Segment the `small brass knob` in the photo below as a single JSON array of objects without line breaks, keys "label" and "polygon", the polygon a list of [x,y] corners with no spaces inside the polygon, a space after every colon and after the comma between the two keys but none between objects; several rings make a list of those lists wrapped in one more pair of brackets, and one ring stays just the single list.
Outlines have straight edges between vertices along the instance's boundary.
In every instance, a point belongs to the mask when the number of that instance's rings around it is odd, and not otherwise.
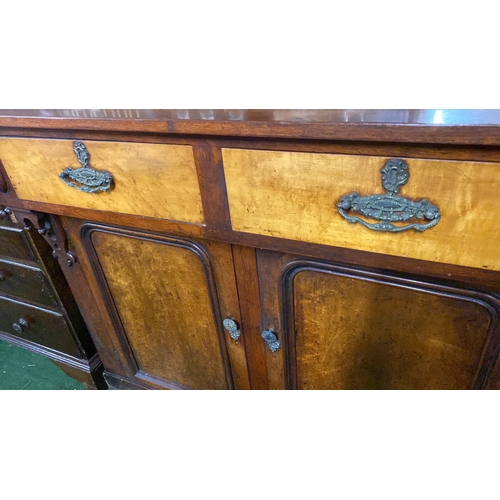
[{"label": "small brass knob", "polygon": [[241,333],[236,322],[232,319],[231,318],[227,318],[223,320],[223,325],[225,329],[226,329],[233,340],[237,341],[240,337]]},{"label": "small brass knob", "polygon": [[268,329],[270,330],[266,330],[261,333],[261,337],[264,339],[270,350],[274,353],[280,346],[276,333],[273,329]]},{"label": "small brass knob", "polygon": [[22,318],[17,322],[13,323],[12,327],[18,334],[22,334],[25,329],[29,327],[29,323],[24,319]]}]

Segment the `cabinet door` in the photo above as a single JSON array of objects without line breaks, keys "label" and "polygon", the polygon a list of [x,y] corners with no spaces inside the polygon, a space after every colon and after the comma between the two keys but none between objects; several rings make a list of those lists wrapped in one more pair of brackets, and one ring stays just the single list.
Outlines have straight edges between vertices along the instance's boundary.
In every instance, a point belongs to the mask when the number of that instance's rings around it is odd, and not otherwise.
[{"label": "cabinet door", "polygon": [[79,240],[78,251],[83,257],[82,262],[100,294],[105,311],[110,317],[115,330],[112,347],[122,360],[125,374],[116,374],[140,384],[168,388],[215,389],[248,388],[248,376],[242,336],[235,341],[223,327],[223,320],[228,316],[239,325],[240,321],[230,245],[197,242],[175,237],[153,234],[89,223],[80,226],[75,220],[65,220],[72,239]]},{"label": "cabinet door", "polygon": [[497,297],[476,291],[441,285],[425,280],[409,279],[260,250],[258,254],[259,282],[263,315],[263,329],[274,329],[281,347],[274,352],[266,350],[269,387],[299,389],[460,389],[488,387],[499,351],[499,320],[500,302]]}]

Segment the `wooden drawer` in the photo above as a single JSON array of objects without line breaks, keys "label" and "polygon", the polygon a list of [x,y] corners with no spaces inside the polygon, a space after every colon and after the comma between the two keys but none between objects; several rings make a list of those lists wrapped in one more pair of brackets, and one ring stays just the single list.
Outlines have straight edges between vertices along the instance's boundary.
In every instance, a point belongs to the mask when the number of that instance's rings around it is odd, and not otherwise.
[{"label": "wooden drawer", "polygon": [[[77,357],[82,357],[72,336],[68,326],[64,318],[61,314],[32,306],[16,300],[4,297],[0,297],[0,332],[16,337]],[[22,331],[17,331],[13,325],[23,323],[19,320],[24,320],[27,324]]]},{"label": "wooden drawer", "polygon": [[385,193],[382,186],[381,169],[389,158],[381,157],[228,149],[222,149],[232,228],[237,231],[431,261],[500,271],[499,249],[500,245],[500,164],[494,163],[409,159],[404,159],[409,168],[409,180],[400,188],[399,196],[412,200],[427,200],[438,207],[441,215],[438,223],[422,232],[412,229],[401,232],[386,232],[369,229],[360,223],[350,224],[340,214],[336,207],[343,196],[355,192],[362,196]]},{"label": "wooden drawer", "polygon": [[28,242],[27,236],[22,229],[9,227],[6,225],[0,225],[0,258],[5,257],[9,259],[13,259],[22,261],[37,262],[37,260]]},{"label": "wooden drawer", "polygon": [[39,269],[19,264],[8,262],[0,259],[0,294],[4,294],[16,297],[50,307],[58,307],[58,305],[51,288],[43,272]]},{"label": "wooden drawer", "polygon": [[191,146],[118,142],[82,141],[90,156],[90,167],[96,170],[110,172],[114,178],[113,187],[107,191],[83,192],[66,184],[59,176],[66,168],[81,169],[82,165],[77,158],[72,140],[23,139],[0,138],[0,158],[11,180],[16,193],[21,199],[54,204],[195,223],[203,223],[201,199],[193,153]]}]

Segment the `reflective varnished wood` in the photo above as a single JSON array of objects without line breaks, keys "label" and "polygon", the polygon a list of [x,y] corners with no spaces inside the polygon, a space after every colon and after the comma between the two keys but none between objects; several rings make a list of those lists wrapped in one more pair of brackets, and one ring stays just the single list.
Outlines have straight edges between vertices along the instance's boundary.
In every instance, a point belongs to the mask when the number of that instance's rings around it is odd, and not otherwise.
[{"label": "reflective varnished wood", "polygon": [[85,146],[88,150],[92,167],[99,171],[109,171],[114,179],[114,187],[108,191],[97,194],[84,192],[66,185],[59,176],[67,168],[81,168],[74,151],[74,141],[0,138],[0,157],[17,195],[22,199],[113,212],[169,219],[201,224],[203,219],[200,193],[192,148],[184,145],[172,145],[94,141],[85,141]]},{"label": "reflective varnished wood", "polygon": [[[123,110],[0,110],[0,127],[13,127],[51,129],[71,128],[82,130],[106,130],[155,133],[266,137],[304,139],[321,139],[355,141],[379,141],[416,142],[450,144],[469,144],[500,145],[500,138],[497,131],[500,120],[500,110],[445,110],[441,109],[423,110],[279,110]],[[465,126],[472,126],[468,131]]]},{"label": "reflective varnished wood", "polygon": [[195,252],[185,247],[174,246],[140,238],[97,231],[91,235],[92,244],[122,323],[139,372],[187,387],[199,389],[223,389],[228,388],[222,355],[219,344],[217,323],[214,314],[205,270],[202,262]]},{"label": "reflective varnished wood", "polygon": [[[104,143],[179,146],[191,147],[203,215],[202,224],[165,219],[160,213],[119,210],[38,197],[20,200],[0,159],[1,199],[32,214],[34,223],[44,214],[69,238],[59,250],[49,241],[61,265],[68,251],[76,253],[76,264],[62,268],[105,365],[107,379],[116,388],[237,388],[268,389],[299,388],[500,388],[498,300],[500,281],[495,255],[498,219],[496,193],[500,160],[500,112],[496,110],[38,110],[0,111],[0,136],[10,140],[21,137],[36,140],[94,141]],[[340,244],[348,231],[370,230],[350,225],[336,212],[337,195],[359,190],[366,196],[380,189],[379,173],[366,183],[362,172],[356,176],[356,186],[346,182],[344,168],[333,167],[328,159],[336,155],[354,158],[407,158],[412,178],[401,194],[419,198],[442,196],[446,199],[440,223],[429,231],[444,228],[438,244],[423,243],[430,232],[421,234],[415,247],[394,235],[394,239],[372,237],[370,245]],[[281,168],[283,175],[277,179],[266,177],[258,164],[246,164],[229,179],[224,174],[223,150],[248,150],[271,156],[266,172]],[[248,185],[255,180],[266,195],[238,207],[231,200],[236,190],[242,198],[254,196]],[[224,317],[237,322],[241,335],[236,343],[222,326]],[[260,334],[272,328],[281,346],[272,353]],[[156,196],[146,200],[163,211],[162,185],[157,185]],[[310,210],[318,193],[331,212]],[[251,217],[266,211],[265,232]],[[332,177],[334,196],[329,197],[324,180]],[[426,185],[418,175],[426,169],[433,177]],[[185,259],[186,247],[200,249],[200,253]],[[294,159],[301,155],[309,159],[294,170]],[[188,322],[199,313],[201,319],[192,330]],[[323,171],[313,158],[327,157]],[[100,234],[94,238],[89,228],[99,228]],[[282,163],[274,159],[286,156],[293,160]],[[304,268],[294,275],[294,262]]]},{"label": "reflective varnished wood", "polygon": [[290,318],[296,337],[288,340],[295,343],[297,388],[306,389],[466,389],[474,386],[475,376],[491,323],[497,320],[496,314],[490,314],[488,305],[425,293],[421,291],[404,289],[348,277],[336,276],[319,269],[300,272],[294,277],[293,294],[286,299],[293,301],[293,314]]},{"label": "reflective varnished wood", "polygon": [[381,157],[245,150],[225,148],[222,151],[232,228],[237,231],[316,243],[443,263],[500,271],[498,252],[500,245],[500,223],[495,223],[500,210],[498,192],[500,177],[500,163],[453,162],[432,160],[408,159],[409,180],[401,190],[401,195],[415,201],[425,199],[438,206],[442,216],[437,225],[423,232],[412,230],[400,233],[374,231],[359,224],[350,224],[338,214],[337,205],[344,194],[355,192],[362,196],[384,193],[380,172],[388,158]]},{"label": "reflective varnished wood", "polygon": [[91,271],[92,280],[114,326],[113,340],[123,362],[123,374],[118,369],[118,375],[130,377],[137,384],[146,384],[153,387],[207,389],[249,388],[248,374],[245,356],[245,340],[235,342],[222,327],[223,317],[231,317],[241,324],[230,246],[214,243],[200,244],[194,241],[90,224],[80,225],[68,219],[66,226],[75,242],[83,264]]},{"label": "reflective varnished wood", "polygon": [[496,296],[456,287],[449,287],[421,280],[416,277],[410,279],[390,274],[338,266],[325,262],[303,259],[274,252],[258,251],[259,281],[263,298],[263,323],[277,331],[282,348],[270,356],[274,358],[274,370],[268,367],[269,379],[280,388],[313,389],[453,389],[484,388],[490,383],[500,348],[500,300]]},{"label": "reflective varnished wood", "polygon": [[165,120],[217,122],[225,121],[238,122],[265,122],[272,126],[277,123],[294,122],[321,123],[373,123],[382,124],[386,123],[428,125],[438,124],[453,125],[485,125],[500,124],[500,110],[448,109],[389,109],[385,110],[377,109],[311,110],[289,109],[276,110],[242,109],[183,109],[174,110],[158,109],[76,109],[14,110],[0,110],[0,117],[63,118],[74,119],[121,120]]}]

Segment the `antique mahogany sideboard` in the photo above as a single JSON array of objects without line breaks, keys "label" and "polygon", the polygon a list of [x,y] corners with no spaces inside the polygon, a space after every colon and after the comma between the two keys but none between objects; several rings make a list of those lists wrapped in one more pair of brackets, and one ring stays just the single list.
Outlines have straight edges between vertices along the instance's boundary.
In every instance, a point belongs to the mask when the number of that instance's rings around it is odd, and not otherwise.
[{"label": "antique mahogany sideboard", "polygon": [[500,389],[500,110],[0,110],[0,338],[28,347],[91,379],[89,386],[102,387],[101,370],[110,388],[125,389]]}]

